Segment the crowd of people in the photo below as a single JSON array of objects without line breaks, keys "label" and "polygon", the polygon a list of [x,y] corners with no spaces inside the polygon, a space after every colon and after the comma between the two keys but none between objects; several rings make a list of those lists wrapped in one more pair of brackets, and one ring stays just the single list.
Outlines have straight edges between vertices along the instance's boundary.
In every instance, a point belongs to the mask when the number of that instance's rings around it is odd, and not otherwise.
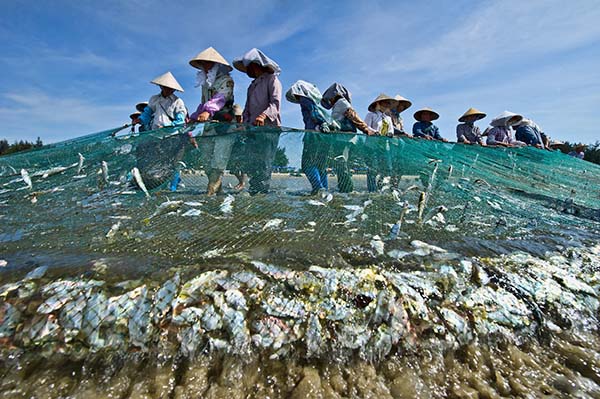
[{"label": "crowd of people", "polygon": [[[201,100],[195,111],[189,114],[183,101],[174,93],[185,91],[171,73],[167,72],[151,81],[160,87],[160,92],[145,102],[136,105],[137,112],[130,115],[133,125],[140,125],[139,131],[152,130],[170,126],[182,126],[187,123],[218,122],[204,130],[202,148],[204,167],[208,177],[208,194],[213,195],[221,192],[223,172],[227,169],[237,172],[239,182],[237,189],[244,186],[244,173],[248,173],[251,193],[268,191],[272,163],[279,137],[275,132],[247,135],[241,144],[233,137],[226,139],[224,133],[231,133],[239,123],[257,126],[281,126],[280,110],[283,90],[278,77],[281,71],[278,64],[256,48],[233,60],[232,66],[254,80],[248,86],[245,108],[234,104],[234,81],[231,75],[233,68],[212,46],[196,55],[188,62],[196,70],[196,85],[201,91]],[[327,163],[323,159],[332,159],[331,165],[337,176],[339,191],[352,191],[352,184],[348,163],[349,138],[336,140],[336,144],[324,147],[318,139],[318,133],[345,132],[376,136],[419,138],[447,142],[434,122],[440,115],[430,108],[421,108],[413,114],[415,121],[411,133],[406,131],[401,113],[412,106],[411,101],[399,95],[392,97],[382,93],[370,103],[364,120],[353,107],[350,91],[340,83],[333,83],[323,93],[312,83],[298,79],[284,94],[287,100],[300,106],[305,129],[316,133],[305,133],[302,160],[302,168],[316,193],[327,189]],[[486,113],[470,107],[458,120],[456,131],[456,142],[466,144],[509,147],[529,145],[548,150],[552,145],[548,137],[536,123],[518,114],[505,111],[492,120],[489,127],[483,131],[474,123],[486,117]],[[377,184],[377,168],[372,157],[365,156],[368,190],[375,191]],[[243,143],[245,152],[261,162],[244,162],[244,155],[239,148]],[[369,141],[364,141],[364,152],[369,153]],[[177,182],[170,186],[176,190]],[[197,147],[196,143],[191,137],[191,143]]]}]

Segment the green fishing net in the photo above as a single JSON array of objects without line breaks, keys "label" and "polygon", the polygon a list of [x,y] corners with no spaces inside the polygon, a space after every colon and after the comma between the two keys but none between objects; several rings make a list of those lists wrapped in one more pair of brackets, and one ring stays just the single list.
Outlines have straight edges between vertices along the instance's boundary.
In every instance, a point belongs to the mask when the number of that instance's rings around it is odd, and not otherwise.
[{"label": "green fishing net", "polygon": [[[275,357],[295,353],[311,358],[338,351],[358,351],[365,360],[382,359],[395,347],[413,348],[418,339],[437,337],[452,348],[480,336],[509,336],[516,341],[546,335],[554,326],[590,328],[598,308],[596,275],[600,218],[600,167],[559,153],[531,148],[493,148],[405,138],[372,137],[343,133],[322,134],[291,129],[222,124],[200,124],[182,128],[138,133],[115,129],[0,158],[0,305],[0,338],[7,348],[38,348],[59,353],[106,350],[161,350],[191,355],[203,350],[225,350],[236,354],[265,349]],[[305,176],[319,175],[320,186]]]}]

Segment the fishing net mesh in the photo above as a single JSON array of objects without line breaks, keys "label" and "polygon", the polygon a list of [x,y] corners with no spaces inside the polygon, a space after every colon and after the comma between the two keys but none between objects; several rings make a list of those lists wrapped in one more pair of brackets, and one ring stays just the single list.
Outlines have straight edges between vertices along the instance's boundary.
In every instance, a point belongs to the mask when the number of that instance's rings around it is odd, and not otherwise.
[{"label": "fishing net mesh", "polygon": [[[424,270],[422,255],[452,253],[464,256],[506,254],[519,251],[541,256],[548,250],[597,243],[600,214],[600,167],[555,152],[529,148],[491,148],[402,138],[370,137],[342,133],[320,134],[289,129],[202,124],[181,129],[165,129],[137,134],[115,129],[0,158],[0,258],[4,263],[0,338],[17,337],[20,344],[54,341],[95,348],[148,347],[151,342],[178,342],[188,354],[200,349],[200,324],[206,337],[202,344],[213,348],[234,347],[239,352],[252,343],[275,350],[284,346],[275,338],[293,336],[295,318],[306,321],[306,353],[315,354],[322,348],[321,324],[345,320],[344,308],[386,307],[382,317],[352,313],[354,325],[370,326],[365,334],[349,329],[336,331],[349,350],[364,346],[371,356],[398,342],[391,331],[409,317],[432,322],[414,299],[436,297],[437,286],[390,272]],[[536,313],[516,306],[505,325],[526,326]],[[24,274],[39,265],[51,265],[50,279],[36,286],[37,277]],[[318,190],[300,170],[312,176],[328,177],[328,190]],[[477,302],[480,309],[511,294],[498,289],[493,300]],[[177,327],[174,340],[164,328],[167,320]],[[251,307],[263,309],[252,321],[246,319]],[[262,273],[261,277],[242,273],[249,268]],[[449,289],[438,272],[436,284]],[[205,195],[211,183],[217,196]],[[324,271],[328,268],[337,271],[334,279]],[[238,175],[246,186],[238,191]],[[458,301],[455,310],[467,310]],[[418,257],[405,257],[412,250]]]}]

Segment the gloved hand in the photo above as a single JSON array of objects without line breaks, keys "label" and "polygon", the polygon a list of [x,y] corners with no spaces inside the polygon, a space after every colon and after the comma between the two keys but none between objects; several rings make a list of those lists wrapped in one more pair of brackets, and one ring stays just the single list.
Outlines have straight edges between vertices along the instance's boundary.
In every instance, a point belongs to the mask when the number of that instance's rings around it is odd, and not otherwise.
[{"label": "gloved hand", "polygon": [[331,131],[329,125],[326,123],[322,123],[320,127],[320,131],[324,133],[329,133]]}]

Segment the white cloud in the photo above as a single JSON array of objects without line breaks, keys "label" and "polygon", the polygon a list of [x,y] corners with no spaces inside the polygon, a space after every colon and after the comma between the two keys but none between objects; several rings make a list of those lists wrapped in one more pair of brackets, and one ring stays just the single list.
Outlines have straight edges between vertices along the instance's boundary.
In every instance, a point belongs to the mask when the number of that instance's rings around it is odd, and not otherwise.
[{"label": "white cloud", "polygon": [[3,104],[0,108],[0,117],[3,121],[1,136],[11,141],[26,138],[30,139],[39,136],[47,143],[58,141],[88,133],[121,125],[127,121],[132,106],[116,104],[108,105],[98,104],[85,99],[65,97],[61,94],[49,94],[37,89],[30,89],[20,93],[9,92],[3,95]]}]

